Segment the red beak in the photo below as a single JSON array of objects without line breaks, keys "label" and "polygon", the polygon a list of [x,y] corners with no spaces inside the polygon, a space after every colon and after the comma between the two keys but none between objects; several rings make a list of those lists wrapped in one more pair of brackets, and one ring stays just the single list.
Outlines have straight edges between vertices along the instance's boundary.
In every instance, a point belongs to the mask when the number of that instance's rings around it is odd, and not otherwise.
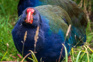
[{"label": "red beak", "polygon": [[34,9],[32,8],[28,8],[27,10],[27,14],[25,22],[28,23],[32,24],[33,22],[33,17]]}]

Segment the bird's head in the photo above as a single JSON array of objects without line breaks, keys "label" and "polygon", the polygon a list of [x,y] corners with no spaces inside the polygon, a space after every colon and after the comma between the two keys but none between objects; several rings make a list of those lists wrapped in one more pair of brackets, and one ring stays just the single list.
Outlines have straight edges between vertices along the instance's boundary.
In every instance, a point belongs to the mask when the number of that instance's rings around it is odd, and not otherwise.
[{"label": "bird's head", "polygon": [[27,9],[23,11],[22,18],[21,19],[27,24],[34,26],[38,26],[40,24],[41,18],[39,13],[38,10],[37,10],[34,8],[27,8]]}]

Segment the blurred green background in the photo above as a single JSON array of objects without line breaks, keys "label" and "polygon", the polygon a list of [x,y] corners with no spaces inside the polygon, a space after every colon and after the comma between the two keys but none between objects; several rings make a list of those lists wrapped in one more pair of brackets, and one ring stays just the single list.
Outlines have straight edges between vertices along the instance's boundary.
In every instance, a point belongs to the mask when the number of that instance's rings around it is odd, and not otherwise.
[{"label": "blurred green background", "polygon": [[[19,57],[18,58],[18,54],[19,54],[16,49],[13,42],[11,32],[18,18],[17,13],[17,7],[19,0],[0,0],[0,61],[19,61],[23,59]],[[80,50],[82,53],[80,55],[79,60],[77,61],[81,62],[85,61],[86,62],[93,62],[93,0],[74,0],[80,8],[82,8],[86,14],[88,21],[87,33],[86,31],[87,35],[87,41],[85,45],[81,47],[75,48],[72,49],[71,53],[72,61],[75,62],[76,62],[76,58]]]}]

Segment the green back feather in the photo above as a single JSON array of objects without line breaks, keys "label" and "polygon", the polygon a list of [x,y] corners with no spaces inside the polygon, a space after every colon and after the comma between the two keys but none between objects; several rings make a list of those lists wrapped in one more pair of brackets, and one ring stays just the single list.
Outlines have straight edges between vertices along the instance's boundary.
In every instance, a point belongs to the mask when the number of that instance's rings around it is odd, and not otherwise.
[{"label": "green back feather", "polygon": [[52,31],[57,32],[60,30],[64,31],[64,33],[66,33],[68,26],[63,19],[64,17],[66,19],[67,23],[71,24],[69,23],[71,23],[69,16],[65,10],[58,6],[49,5],[45,5],[43,6],[39,6],[35,8],[40,12],[41,16],[42,15],[48,19],[49,20],[49,24]]},{"label": "green back feather", "polygon": [[[69,0],[41,0],[39,1],[44,2],[42,3],[48,5],[46,4],[57,5],[59,6],[67,12],[72,21],[72,24],[76,27],[85,27],[86,29],[87,25],[87,20],[85,15],[83,11],[79,8],[78,7],[73,1]],[[77,22],[78,22],[78,23],[77,24]]]},{"label": "green back feather", "polygon": [[[78,36],[81,36],[81,38],[83,33],[85,35],[86,34],[86,30],[87,24],[88,23],[86,17],[86,16],[82,10],[76,5],[77,4],[70,0],[39,0],[44,3],[43,4],[49,5],[48,4],[60,6],[62,10],[63,8],[63,11],[62,12],[66,11],[65,12],[65,13],[61,15],[63,15],[63,17],[67,17],[67,18],[64,19],[68,19],[71,18],[69,19],[71,20],[67,20],[67,23],[70,24],[80,31],[82,33]],[[69,18],[68,18],[67,15],[64,14],[67,13],[69,16]],[[60,10],[59,9],[59,11],[60,11]],[[59,14],[58,13],[58,15],[59,15]],[[78,32],[78,34],[79,34],[79,33]]]}]

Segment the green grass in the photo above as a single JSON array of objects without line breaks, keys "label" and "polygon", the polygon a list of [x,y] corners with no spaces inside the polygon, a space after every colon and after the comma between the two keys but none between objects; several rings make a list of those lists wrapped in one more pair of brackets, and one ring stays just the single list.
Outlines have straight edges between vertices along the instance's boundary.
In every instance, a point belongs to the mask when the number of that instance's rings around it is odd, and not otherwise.
[{"label": "green grass", "polygon": [[19,0],[0,0],[0,15],[4,16],[7,15],[11,15],[12,16],[17,14],[17,5]]},{"label": "green grass", "polygon": [[[21,59],[16,55],[19,54],[16,49],[13,42],[11,32],[14,26],[15,22],[16,22],[18,17],[17,16],[17,6],[18,0],[0,0],[0,61],[11,61],[18,60],[19,61],[23,59]],[[71,54],[72,60],[74,62],[84,62],[82,61],[89,62],[87,61],[92,62],[93,62],[93,49],[92,51],[93,47],[93,41],[92,43],[93,39],[93,31],[92,33],[89,29],[88,30],[89,26],[88,24],[87,31],[87,42],[84,46],[75,48],[73,48],[70,54]],[[34,55],[35,54],[32,55],[33,57],[34,62],[35,61],[37,61]],[[65,58],[64,62],[67,62],[67,56],[66,54],[66,60]],[[28,59],[30,59],[33,60],[31,58]],[[32,53],[34,52],[30,52]]]},{"label": "green grass", "polygon": [[[14,56],[15,55],[16,56],[17,49],[16,51],[12,38],[11,32],[13,28],[14,27],[10,24],[12,23],[11,19],[9,19],[10,17],[9,16],[3,17],[0,16],[0,60],[12,60],[14,59],[10,56]],[[9,45],[10,46],[7,45],[8,43]]]},{"label": "green grass", "polygon": [[17,4],[18,0],[13,1],[15,0],[0,0],[0,61],[9,61],[19,59],[14,57],[17,57],[17,53],[18,53],[14,45],[12,38],[11,32],[13,28],[13,26],[17,19]]}]

